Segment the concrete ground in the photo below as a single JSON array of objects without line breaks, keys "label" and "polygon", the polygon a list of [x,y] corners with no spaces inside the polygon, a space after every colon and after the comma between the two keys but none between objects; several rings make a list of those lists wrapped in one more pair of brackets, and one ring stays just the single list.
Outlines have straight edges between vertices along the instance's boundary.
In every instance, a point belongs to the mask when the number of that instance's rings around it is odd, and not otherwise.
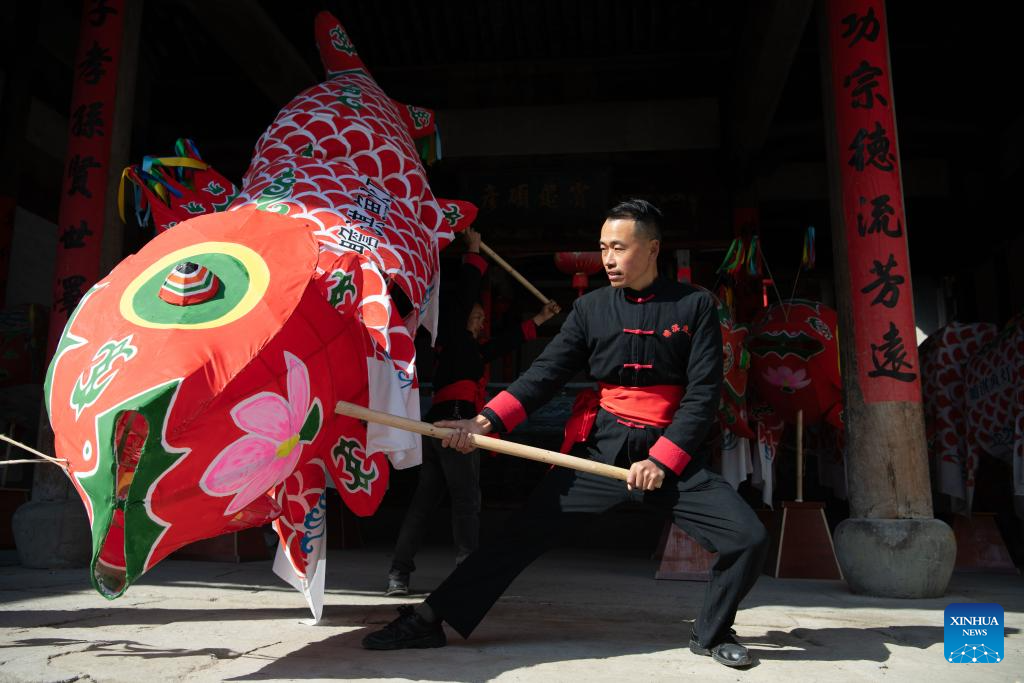
[{"label": "concrete ground", "polygon": [[[359,647],[363,635],[393,619],[397,603],[419,601],[386,598],[380,594],[389,562],[386,550],[331,551],[324,618],[318,627],[302,623],[310,616],[301,597],[271,574],[270,562],[235,564],[165,561],[119,599],[109,603],[90,589],[85,570],[33,571],[18,566],[13,552],[0,553],[0,681],[247,681],[339,679],[461,681],[660,681],[693,674],[703,681],[1020,681],[1024,676],[1024,582],[1019,576],[956,575],[945,598],[914,601],[870,598],[851,594],[841,582],[760,578],[735,626],[760,663],[747,671],[731,670],[689,652],[685,647],[690,625],[703,596],[704,583],[653,580],[655,563],[645,558],[567,549],[543,558],[523,574],[468,642],[449,631],[450,646],[434,650],[370,652]],[[943,659],[943,609],[951,602],[998,602],[1005,610],[1005,660],[999,664],[951,665]],[[447,549],[424,550],[413,588],[430,589],[442,579],[452,563]]]}]

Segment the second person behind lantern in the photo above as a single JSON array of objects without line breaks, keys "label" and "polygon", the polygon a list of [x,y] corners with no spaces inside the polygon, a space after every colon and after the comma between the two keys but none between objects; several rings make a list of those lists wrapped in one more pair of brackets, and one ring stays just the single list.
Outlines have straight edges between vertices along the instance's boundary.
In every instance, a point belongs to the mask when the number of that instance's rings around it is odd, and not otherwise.
[{"label": "second person behind lantern", "polygon": [[[470,227],[464,233],[467,249],[461,267],[456,308],[439,334],[432,406],[424,419],[428,421],[469,418],[477,414],[485,399],[480,381],[483,376],[485,364],[536,337],[536,327],[560,312],[557,303],[550,301],[531,320],[481,344],[480,338],[485,326],[485,312],[479,301],[481,281],[488,264],[479,253],[481,240],[479,233]],[[414,558],[422,542],[430,515],[437,508],[447,490],[451,499],[453,536],[456,549],[456,565],[477,548],[479,536],[479,518],[481,499],[479,484],[479,450],[464,454],[449,448],[443,448],[436,439],[423,438],[423,462],[417,488],[404,519],[395,548],[385,596],[408,596],[410,576],[416,569]]]}]

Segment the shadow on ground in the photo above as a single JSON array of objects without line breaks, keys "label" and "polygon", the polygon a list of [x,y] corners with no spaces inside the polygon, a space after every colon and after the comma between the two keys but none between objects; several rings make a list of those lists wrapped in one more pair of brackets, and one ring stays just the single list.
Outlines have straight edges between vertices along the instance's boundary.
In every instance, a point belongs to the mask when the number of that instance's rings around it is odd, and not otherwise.
[{"label": "shadow on ground", "polygon": [[[665,622],[663,616],[651,612],[625,613],[621,610],[603,610],[524,605],[504,606],[467,641],[449,631],[449,645],[443,649],[382,652],[362,650],[361,639],[379,624],[333,636],[306,646],[264,666],[260,671],[230,680],[307,679],[333,677],[352,679],[385,677],[431,680],[485,681],[512,670],[526,671],[544,663],[589,659],[612,661],[619,657],[675,651],[684,648],[690,629],[690,621]],[[826,662],[855,661],[888,662],[895,646],[925,650],[943,641],[942,626],[901,626],[863,628],[837,627],[814,629],[771,630],[762,637],[741,638],[758,660]],[[336,626],[343,615],[332,612],[327,618]],[[390,616],[376,611],[381,624]],[[1015,629],[1007,629],[1007,636],[1019,632]]]},{"label": "shadow on ground", "polygon": [[174,648],[169,649],[153,647],[129,640],[89,640],[62,638],[30,638],[12,642],[8,644],[0,645],[0,649],[11,647],[77,648],[81,646],[86,646],[75,651],[79,653],[97,653],[97,657],[117,657],[134,656],[146,659],[151,659],[204,656],[221,660],[236,659],[244,654],[225,648],[210,648],[196,649]]},{"label": "shadow on ground", "polygon": [[[128,626],[160,626],[178,623],[195,623],[243,621],[250,622],[285,620],[296,621],[310,618],[309,609],[303,605],[286,608],[198,608],[194,609],[151,607],[126,605],[118,608],[103,608],[59,610],[22,610],[0,614],[0,624],[5,628],[43,628]],[[361,625],[366,615],[374,609],[374,605],[338,605],[329,607],[332,623]],[[379,606],[384,609],[393,607],[392,603]],[[0,644],[0,648],[7,647],[7,644]]]}]

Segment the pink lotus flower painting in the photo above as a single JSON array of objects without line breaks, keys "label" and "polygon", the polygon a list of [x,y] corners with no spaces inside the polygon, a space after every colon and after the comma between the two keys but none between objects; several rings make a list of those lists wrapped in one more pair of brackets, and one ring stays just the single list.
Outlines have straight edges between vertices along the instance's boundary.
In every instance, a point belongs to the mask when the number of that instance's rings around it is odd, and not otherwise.
[{"label": "pink lotus flower painting", "polygon": [[807,376],[805,369],[801,368],[794,369],[784,366],[766,368],[762,374],[765,381],[786,393],[792,393],[809,385],[811,381]]},{"label": "pink lotus flower painting", "polygon": [[305,445],[313,442],[323,422],[320,399],[315,399],[310,404],[310,382],[307,368],[301,360],[285,351],[287,399],[273,392],[261,392],[242,401],[231,410],[232,419],[246,434],[230,444],[216,456],[201,480],[202,489],[213,496],[235,495],[225,511],[225,515],[232,515],[284,480],[294,469]]}]

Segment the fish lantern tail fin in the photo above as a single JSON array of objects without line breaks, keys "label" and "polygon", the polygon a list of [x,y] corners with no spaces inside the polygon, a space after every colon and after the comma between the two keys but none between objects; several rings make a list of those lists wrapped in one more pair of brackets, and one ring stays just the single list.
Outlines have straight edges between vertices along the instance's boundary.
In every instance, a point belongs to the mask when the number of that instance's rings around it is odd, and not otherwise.
[{"label": "fish lantern tail fin", "polygon": [[366,67],[359,56],[349,36],[342,25],[330,12],[322,11],[317,15],[315,23],[315,34],[318,49],[322,63],[329,78],[339,72],[357,69],[366,71]]},{"label": "fish lantern tail fin", "polygon": [[433,135],[437,130],[435,113],[431,110],[423,107],[402,103],[396,100],[391,101],[399,112],[411,137],[416,140]]},{"label": "fish lantern tail fin", "polygon": [[453,232],[458,233],[463,231],[474,223],[478,214],[478,209],[473,203],[463,200],[440,198],[436,199],[441,208],[448,228]]},{"label": "fish lantern tail fin", "polygon": [[478,214],[478,209],[473,203],[463,200],[436,198],[437,203],[440,207],[443,217],[442,227],[438,232],[439,241],[438,248],[442,249],[450,243],[454,233],[458,233],[463,231],[474,223]]},{"label": "fish lantern tail fin", "polygon": [[423,164],[430,165],[442,158],[440,136],[435,113],[429,109],[392,100],[396,109],[400,114],[408,132],[413,140]]}]

